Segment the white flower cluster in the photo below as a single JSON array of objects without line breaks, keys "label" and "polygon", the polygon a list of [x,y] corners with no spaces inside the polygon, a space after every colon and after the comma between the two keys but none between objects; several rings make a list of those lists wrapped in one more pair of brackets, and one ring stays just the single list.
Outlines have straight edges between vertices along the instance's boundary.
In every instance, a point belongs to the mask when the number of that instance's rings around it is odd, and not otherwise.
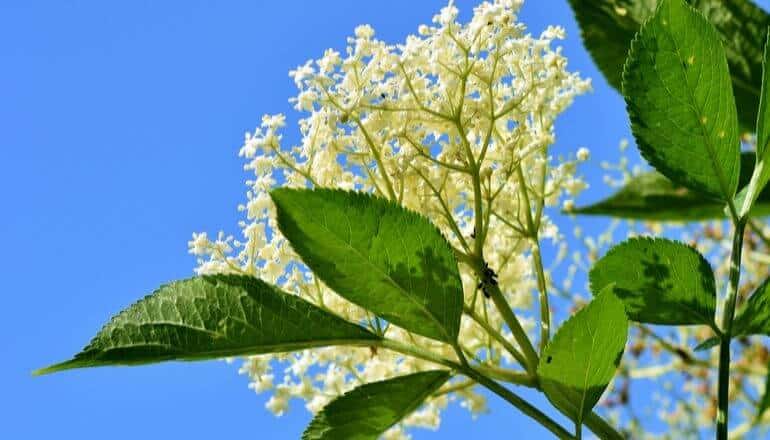
[{"label": "white flower cluster", "polygon": [[[554,139],[554,120],[580,94],[590,89],[590,82],[567,70],[567,60],[552,43],[565,37],[563,28],[550,27],[538,36],[531,36],[516,18],[522,0],[499,0],[479,4],[468,23],[458,23],[458,10],[451,2],[434,17],[432,25],[423,25],[402,44],[393,45],[376,39],[374,29],[367,25],[357,27],[343,54],[329,48],[320,59],[311,60],[289,73],[300,91],[290,102],[307,116],[300,120],[301,142],[288,148],[282,144],[283,115],[265,115],[256,131],[247,134],[240,152],[254,176],[249,180],[241,239],[220,235],[213,241],[204,233],[194,234],[189,251],[199,257],[198,273],[240,272],[255,275],[352,321],[381,325],[380,321],[334,293],[304,267],[276,227],[269,191],[277,185],[297,187],[332,187],[374,192],[430,217],[461,254],[481,248],[486,262],[496,271],[501,289],[513,308],[529,309],[536,286],[531,251],[540,244],[533,237],[558,239],[558,228],[541,212],[545,206],[558,206],[563,195],[573,197],[587,186],[575,173],[577,162],[588,159],[588,150],[581,149],[575,158],[556,161],[547,152]],[[253,390],[272,393],[266,408],[278,415],[285,413],[290,398],[303,399],[311,412],[319,411],[330,399],[363,383],[432,368],[429,363],[379,349],[335,347],[282,355],[258,356],[248,359],[241,371],[251,377]],[[467,304],[478,319],[463,318],[460,339],[464,351],[491,369],[516,366],[509,354],[482,327],[487,326],[506,336],[510,336],[494,306],[489,308],[476,288],[478,281],[471,270],[461,265]],[[440,410],[454,399],[474,414],[484,411],[484,398],[475,392],[472,383],[455,378],[418,411],[388,433],[387,438],[404,438],[404,426],[438,427]],[[449,347],[386,325],[386,337],[411,343],[450,358],[455,355]],[[536,232],[527,229],[534,214]]]}]

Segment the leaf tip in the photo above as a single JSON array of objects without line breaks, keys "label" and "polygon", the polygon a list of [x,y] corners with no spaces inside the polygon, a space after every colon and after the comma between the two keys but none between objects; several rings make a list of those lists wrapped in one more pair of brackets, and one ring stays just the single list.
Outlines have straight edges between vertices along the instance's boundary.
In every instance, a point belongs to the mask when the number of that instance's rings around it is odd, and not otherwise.
[{"label": "leaf tip", "polygon": [[74,365],[72,361],[66,361],[59,363],[54,364],[41,368],[37,369],[31,372],[32,377],[38,377],[55,373],[75,368],[77,368],[77,365]]},{"label": "leaf tip", "polygon": [[708,350],[715,347],[719,345],[721,341],[718,337],[714,336],[703,341],[696,346],[693,350],[697,352],[704,351]]}]

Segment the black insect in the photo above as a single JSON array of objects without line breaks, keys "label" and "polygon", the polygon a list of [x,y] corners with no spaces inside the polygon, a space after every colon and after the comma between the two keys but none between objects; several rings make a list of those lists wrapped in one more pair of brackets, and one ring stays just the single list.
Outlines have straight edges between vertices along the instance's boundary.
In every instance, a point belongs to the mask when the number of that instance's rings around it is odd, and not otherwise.
[{"label": "black insect", "polygon": [[552,356],[548,356],[546,360],[546,363],[551,363],[552,359]]},{"label": "black insect", "polygon": [[491,298],[488,290],[490,286],[496,286],[498,283],[497,278],[497,274],[489,267],[488,263],[484,262],[484,268],[481,275],[481,279],[478,285],[477,284],[477,289],[481,289],[483,293],[486,298]]}]

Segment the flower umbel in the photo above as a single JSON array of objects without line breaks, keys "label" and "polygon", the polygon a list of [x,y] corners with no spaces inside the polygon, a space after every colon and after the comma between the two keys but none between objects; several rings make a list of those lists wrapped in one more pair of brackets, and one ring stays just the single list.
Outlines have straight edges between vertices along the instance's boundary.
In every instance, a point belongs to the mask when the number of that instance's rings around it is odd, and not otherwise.
[{"label": "flower umbel", "polygon": [[[558,206],[563,195],[575,196],[587,186],[576,174],[576,163],[587,159],[588,151],[582,148],[574,158],[555,161],[549,154],[556,117],[570,105],[574,97],[589,90],[590,82],[567,70],[567,61],[554,42],[565,37],[563,28],[550,27],[535,37],[516,18],[522,1],[500,0],[479,4],[468,23],[458,22],[458,10],[451,2],[434,17],[431,25],[422,25],[398,45],[378,40],[372,26],[357,26],[343,53],[331,49],[289,72],[299,91],[290,101],[304,116],[299,122],[300,144],[285,147],[280,132],[287,122],[284,115],[265,115],[253,133],[247,133],[239,154],[247,161],[245,168],[254,174],[248,181],[247,201],[238,208],[245,213],[240,239],[221,234],[212,242],[205,233],[194,234],[189,251],[199,257],[198,274],[239,272],[257,276],[352,321],[365,323],[374,331],[452,358],[453,348],[412,334],[382,321],[332,292],[306,269],[276,228],[269,191],[277,185],[296,187],[332,187],[372,192],[428,216],[450,241],[460,259],[482,258],[505,299],[515,308],[528,309],[534,305],[533,294],[546,277],[539,255],[539,238],[558,238],[558,229],[543,212],[545,206]],[[331,399],[360,384],[432,368],[430,363],[384,350],[336,347],[282,355],[257,356],[247,359],[241,371],[251,377],[253,390],[273,392],[266,406],[278,416],[286,412],[289,398],[302,398],[310,411],[317,412]],[[502,316],[476,288],[482,280],[471,265],[461,264],[468,316],[463,319],[460,337],[462,350],[488,368],[516,372],[519,364],[501,342],[511,336]],[[426,405],[388,433],[387,438],[404,438],[404,426],[438,427],[441,409],[454,399],[474,414],[485,411],[484,397],[474,391],[474,382],[457,379],[444,386]],[[535,328],[525,320],[525,329]]]}]

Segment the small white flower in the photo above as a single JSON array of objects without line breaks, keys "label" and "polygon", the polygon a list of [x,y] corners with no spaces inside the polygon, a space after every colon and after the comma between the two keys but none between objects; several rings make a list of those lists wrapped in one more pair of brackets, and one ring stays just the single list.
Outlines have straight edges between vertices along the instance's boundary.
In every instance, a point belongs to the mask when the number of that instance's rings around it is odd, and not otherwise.
[{"label": "small white flower", "polygon": [[355,37],[363,39],[370,39],[374,36],[375,32],[373,28],[367,24],[363,24],[365,25],[360,25],[355,28]]},{"label": "small white flower", "polygon": [[208,254],[211,246],[211,243],[208,238],[206,232],[200,233],[193,233],[192,235],[193,239],[190,241],[188,243],[189,252],[194,255],[204,255]]}]

